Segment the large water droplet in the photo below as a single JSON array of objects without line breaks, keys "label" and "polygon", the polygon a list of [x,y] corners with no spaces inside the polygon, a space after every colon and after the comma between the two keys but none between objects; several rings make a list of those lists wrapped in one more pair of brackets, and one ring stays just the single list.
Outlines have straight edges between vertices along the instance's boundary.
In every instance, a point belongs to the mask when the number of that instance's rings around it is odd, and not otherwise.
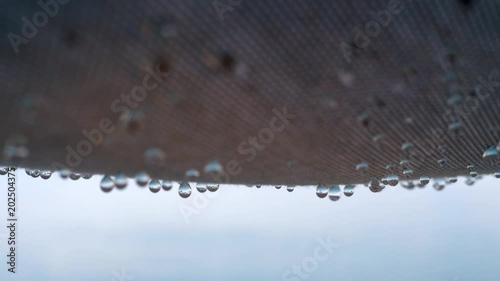
[{"label": "large water droplet", "polygon": [[397,186],[399,182],[399,177],[395,174],[391,174],[386,177],[387,183],[391,186]]},{"label": "large water droplet", "polygon": [[468,170],[471,171],[475,170],[475,166],[472,164],[468,164],[467,167]]},{"label": "large water droplet", "polygon": [[102,179],[100,183],[100,187],[103,192],[107,193],[111,191],[115,185],[113,180],[112,180],[110,176],[106,175],[102,178]]},{"label": "large water droplet", "polygon": [[8,168],[4,167],[2,168],[0,168],[0,175],[6,175],[8,172]]},{"label": "large water droplet", "polygon": [[179,187],[179,193],[180,197],[184,198],[184,199],[189,197],[191,195],[192,191],[191,186],[186,182],[182,182]]},{"label": "large water droplet", "polygon": [[172,182],[167,180],[163,180],[162,183],[162,189],[166,191],[168,191],[172,189],[173,185],[173,183]]},{"label": "large water droplet", "polygon": [[161,185],[159,181],[155,179],[154,179],[149,182],[149,189],[152,193],[156,193],[160,191],[161,187]]},{"label": "large water droplet", "polygon": [[344,188],[344,195],[348,197],[351,197],[353,195],[355,186],[353,185],[346,185]]},{"label": "large water droplet", "polygon": [[337,185],[333,185],[329,187],[328,195],[329,199],[333,201],[338,201],[340,198],[342,192],[341,191],[340,187]]},{"label": "large water droplet", "polygon": [[329,191],[327,187],[323,185],[318,185],[316,189],[316,195],[320,198],[324,198],[328,195],[328,191]]},{"label": "large water droplet", "polygon": [[149,175],[146,172],[142,171],[143,172],[139,172],[136,176],[136,182],[140,187],[144,187],[148,184],[151,179]]},{"label": "large water droplet", "polygon": [[40,177],[43,179],[45,179],[45,180],[50,178],[52,174],[52,172],[50,171],[43,171],[40,173]]},{"label": "large water droplet", "polygon": [[369,183],[369,188],[372,192],[376,193],[380,192],[385,188],[377,178],[373,178]]},{"label": "large water droplet", "polygon": [[430,181],[430,177],[426,176],[422,176],[420,179],[420,184],[424,186],[428,184]]},{"label": "large water droplet", "polygon": [[124,189],[128,184],[128,179],[124,173],[123,172],[119,172],[115,177],[114,182],[115,180],[115,185],[117,189]]},{"label": "large water droplet", "polygon": [[500,172],[495,172],[494,175],[496,178],[500,178]]},{"label": "large water droplet", "polygon": [[478,176],[478,172],[476,171],[470,171],[470,174],[469,172],[470,176],[474,178]]},{"label": "large water droplet", "polygon": [[207,173],[211,173],[218,174],[223,172],[223,168],[221,164],[216,160],[209,162],[204,168],[204,172]]},{"label": "large water droplet", "polygon": [[288,186],[287,187],[287,191],[289,192],[293,192],[295,187],[296,186],[290,185]]},{"label": "large water droplet", "polygon": [[153,147],[151,147],[146,150],[143,155],[146,164],[151,165],[161,165],[165,159],[166,155],[161,149]]},{"label": "large water droplet", "polygon": [[276,185],[275,188],[277,189],[281,189],[282,186],[280,185]]},{"label": "large water droplet", "polygon": [[491,146],[484,151],[483,155],[483,159],[486,160],[493,160],[497,158],[498,156],[498,152],[496,148],[492,146]]},{"label": "large water droplet", "polygon": [[198,183],[196,187],[196,188],[199,193],[203,193],[207,191],[207,186],[204,184]]},{"label": "large water droplet", "polygon": [[218,190],[219,188],[219,184],[208,184],[207,186],[207,190],[210,192],[214,192]]}]

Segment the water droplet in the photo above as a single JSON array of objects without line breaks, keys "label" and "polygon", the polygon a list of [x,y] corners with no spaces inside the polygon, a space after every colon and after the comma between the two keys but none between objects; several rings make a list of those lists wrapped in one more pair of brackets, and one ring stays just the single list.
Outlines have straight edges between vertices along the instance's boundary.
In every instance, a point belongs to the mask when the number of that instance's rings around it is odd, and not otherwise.
[{"label": "water droplet", "polygon": [[50,178],[52,174],[52,172],[50,171],[43,171],[40,173],[40,177],[43,179],[45,179],[45,180]]},{"label": "water droplet", "polygon": [[388,178],[386,177],[382,177],[381,182],[383,183],[381,184],[388,185]]},{"label": "water droplet", "polygon": [[120,172],[115,176],[114,181],[117,189],[124,189],[128,184],[128,179],[124,173],[122,172]]},{"label": "water droplet", "polygon": [[198,183],[196,187],[196,188],[199,193],[203,193],[207,191],[207,186],[204,184],[202,184]]},{"label": "water droplet", "polygon": [[166,191],[168,191],[172,189],[173,185],[173,183],[172,182],[167,180],[163,180],[162,183],[162,189]]},{"label": "water droplet", "polygon": [[373,178],[369,183],[369,188],[372,192],[376,193],[380,192],[385,188],[377,178]]},{"label": "water droplet", "polygon": [[185,174],[188,179],[194,179],[199,177],[200,175],[199,171],[195,169],[190,169],[186,171]]},{"label": "water droplet", "polygon": [[316,195],[320,198],[325,198],[328,194],[328,188],[326,186],[322,185],[318,185],[316,189]]},{"label": "water droplet", "polygon": [[423,186],[427,185],[430,181],[430,177],[426,176],[422,176],[420,179],[420,184],[424,185]]},{"label": "water droplet", "polygon": [[400,162],[400,166],[403,166],[401,167],[406,168],[410,166],[411,164],[409,160],[401,160]]},{"label": "water droplet", "polygon": [[443,158],[438,160],[438,164],[442,167],[443,167],[447,164],[448,160],[447,158]]},{"label": "water droplet", "polygon": [[208,184],[207,186],[207,190],[210,192],[216,192],[219,188],[219,184]]},{"label": "water droplet", "polygon": [[353,195],[355,186],[353,185],[346,185],[344,188],[344,195],[348,197],[351,197]]},{"label": "water droplet", "polygon": [[377,143],[383,140],[383,135],[379,134],[376,134],[378,135],[374,135],[372,138],[372,141],[376,143]]},{"label": "water droplet", "polygon": [[161,185],[159,181],[155,179],[154,179],[149,182],[149,189],[152,193],[156,193],[160,191],[161,187]]},{"label": "water droplet", "polygon": [[295,187],[296,186],[290,185],[288,186],[287,187],[287,191],[289,192],[293,192]]},{"label": "water droplet", "polygon": [[467,177],[466,181],[465,182],[466,185],[470,186],[474,185],[475,181],[475,179],[470,177]]},{"label": "water droplet", "polygon": [[29,176],[31,176],[31,170],[29,169],[25,169],[26,174]]},{"label": "water droplet", "polygon": [[455,177],[448,177],[446,178],[445,179],[445,183],[450,184],[455,183],[459,180]]},{"label": "water droplet", "polygon": [[276,185],[275,188],[277,189],[281,189],[281,185]]},{"label": "water droplet", "polygon": [[191,186],[186,182],[182,182],[179,187],[179,193],[180,197],[184,198],[184,199],[189,197],[191,195],[192,191]]},{"label": "water droplet", "polygon": [[333,201],[337,201],[339,200],[342,193],[340,187],[337,185],[333,185],[329,187],[328,195],[329,199]]},{"label": "water droplet", "polygon": [[435,190],[440,191],[444,189],[445,187],[445,180],[441,178],[434,179],[435,183],[434,181],[433,187]]},{"label": "water droplet", "polygon": [[355,79],[354,73],[352,71],[345,69],[340,69],[337,74],[338,76],[339,81],[346,87],[352,87]]},{"label": "water droplet", "polygon": [[500,172],[495,172],[494,175],[496,178],[500,178]]},{"label": "water droplet", "polygon": [[362,162],[356,165],[356,170],[361,172],[362,175],[364,175],[366,171],[367,171],[369,167],[368,163],[364,162]]},{"label": "water droplet", "polygon": [[402,150],[406,152],[413,148],[415,146],[411,143],[409,142],[405,142],[407,143],[404,143],[401,147]]},{"label": "water droplet", "polygon": [[394,172],[396,168],[396,165],[394,164],[387,164],[385,168],[387,171]]},{"label": "water droplet", "polygon": [[85,173],[81,174],[81,176],[82,178],[87,180],[88,179],[92,178],[93,175],[88,173]]},{"label": "water droplet", "polygon": [[0,175],[6,175],[8,172],[8,168],[4,167],[2,168],[0,168]]},{"label": "water droplet", "polygon": [[470,171],[470,176],[474,178],[478,176],[478,175],[477,171]]},{"label": "water droplet", "polygon": [[472,164],[468,164],[467,167],[468,170],[471,171],[475,170],[475,166]]},{"label": "water droplet", "polygon": [[16,134],[14,134],[9,136],[5,143],[3,154],[4,159],[8,160],[16,158],[22,158],[20,159],[26,158],[29,154],[29,150],[26,146],[28,140],[25,136]]},{"label": "water droplet", "polygon": [[256,188],[261,188],[261,185],[256,185]]},{"label": "water droplet", "polygon": [[161,149],[152,147],[146,150],[143,155],[146,164],[151,165],[161,165],[165,159],[166,155]]},{"label": "water droplet", "polygon": [[34,178],[36,178],[40,176],[40,170],[35,170],[37,169],[31,171],[31,176]]},{"label": "water droplet", "polygon": [[127,115],[120,119],[120,123],[119,126],[123,128],[129,133],[133,135],[135,135],[145,130],[145,122],[143,113],[140,111],[135,110],[131,110]]},{"label": "water droplet", "polygon": [[491,146],[484,151],[483,155],[483,159],[486,160],[492,160],[498,157],[498,152],[496,148],[492,146]]},{"label": "water droplet", "polygon": [[401,185],[404,188],[411,190],[415,188],[415,183],[412,181],[404,181],[406,182],[402,182]]},{"label": "water droplet", "polygon": [[76,173],[70,173],[69,178],[72,180],[76,180],[80,179],[81,175],[80,177],[80,174]]},{"label": "water droplet", "polygon": [[137,186],[144,187],[148,184],[151,179],[149,175],[146,172],[142,171],[137,174],[135,179],[136,179]]},{"label": "water droplet", "polygon": [[60,177],[63,179],[67,179],[69,177],[70,171],[66,169],[63,169],[59,171]]},{"label": "water droplet", "polygon": [[448,130],[453,132],[457,132],[462,126],[462,123],[458,121],[455,122],[451,123],[450,123],[448,127]]},{"label": "water droplet", "polygon": [[107,193],[111,191],[112,191],[113,188],[115,184],[114,183],[110,176],[106,175],[102,178],[102,179],[100,183],[100,187],[103,192]]},{"label": "water droplet", "polygon": [[207,173],[211,173],[218,174],[223,172],[223,168],[221,164],[217,161],[216,160],[209,162],[204,168],[204,172]]},{"label": "water droplet", "polygon": [[391,175],[386,176],[387,182],[390,186],[397,186],[399,182],[399,176],[395,174],[391,174]]},{"label": "water droplet", "polygon": [[404,168],[403,175],[405,175],[407,177],[411,177],[413,175],[413,171],[412,169],[406,168],[405,170]]}]

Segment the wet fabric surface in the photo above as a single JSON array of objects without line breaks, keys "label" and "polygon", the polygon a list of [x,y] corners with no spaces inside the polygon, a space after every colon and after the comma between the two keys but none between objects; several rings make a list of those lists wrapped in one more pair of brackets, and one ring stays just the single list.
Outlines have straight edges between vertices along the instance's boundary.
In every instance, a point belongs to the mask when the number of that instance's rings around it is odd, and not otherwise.
[{"label": "wet fabric surface", "polygon": [[[263,184],[367,183],[370,179],[393,173],[410,178],[467,175],[469,163],[481,174],[500,170],[494,151],[500,139],[500,82],[499,59],[500,1],[401,1],[399,5],[386,1],[248,1],[184,1],[74,1],[47,8],[46,24],[40,11],[46,11],[34,1],[1,1],[0,30],[4,36],[0,43],[0,79],[2,87],[0,142],[4,144],[2,164],[42,169],[66,166],[77,172],[112,174],[122,170],[129,176],[146,169],[154,178],[183,180],[188,169],[198,169],[201,181]],[[203,172],[205,165],[215,160],[224,167],[224,174],[211,176]],[[36,32],[25,27],[23,16],[37,28]],[[490,147],[491,156],[484,158],[483,153]],[[145,152],[152,148],[158,148],[152,155]],[[28,155],[15,148],[27,148]]]}]

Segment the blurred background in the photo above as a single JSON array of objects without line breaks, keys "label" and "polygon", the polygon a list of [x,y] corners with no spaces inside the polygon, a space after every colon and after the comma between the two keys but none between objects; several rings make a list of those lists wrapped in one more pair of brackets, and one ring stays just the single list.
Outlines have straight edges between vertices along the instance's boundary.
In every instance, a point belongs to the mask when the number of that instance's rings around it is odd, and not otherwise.
[{"label": "blurred background", "polygon": [[[498,180],[492,177],[486,177],[472,186],[465,185],[463,178],[439,192],[432,188],[432,183],[423,189],[407,190],[400,187],[388,187],[381,193],[373,194],[363,185],[358,186],[351,198],[343,196],[338,202],[317,198],[314,187],[298,187],[289,194],[284,186],[278,190],[274,187],[222,186],[217,192],[201,194],[195,191],[189,199],[181,199],[177,193],[177,185],[170,191],[164,191],[154,194],[131,183],[127,190],[104,193],[99,188],[100,176],[95,176],[89,180],[65,181],[56,176],[44,181],[29,177],[19,168],[18,173],[18,207],[19,225],[18,272],[14,274],[6,273],[5,264],[0,272],[0,280],[138,280],[388,280],[451,280],[497,280],[500,275],[500,225],[497,217],[500,210]],[[322,245],[321,241],[329,241],[332,246],[329,252],[324,248],[319,252],[320,260],[314,258],[316,249]],[[5,261],[6,228],[1,228],[1,255]],[[0,192],[2,211],[6,201],[6,192]],[[300,267],[304,276],[293,274],[293,266]]]}]

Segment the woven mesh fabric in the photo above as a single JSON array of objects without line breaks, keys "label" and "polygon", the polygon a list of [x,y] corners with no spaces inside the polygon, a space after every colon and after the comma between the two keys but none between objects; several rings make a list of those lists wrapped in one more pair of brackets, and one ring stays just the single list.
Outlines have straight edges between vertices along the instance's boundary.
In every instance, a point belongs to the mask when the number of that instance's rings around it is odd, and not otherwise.
[{"label": "woven mesh fabric", "polygon": [[[208,162],[216,160],[228,170],[235,170],[227,181],[246,184],[268,184],[367,183],[371,178],[388,175],[387,164],[395,164],[394,173],[402,174],[401,160],[409,160],[413,174],[408,178],[468,175],[467,164],[474,164],[478,173],[491,173],[500,168],[496,162],[483,159],[483,152],[500,141],[500,74],[497,70],[500,60],[500,1],[490,0],[401,1],[400,12],[391,14],[391,21],[376,34],[367,35],[367,24],[376,21],[373,14],[388,9],[390,1],[370,0],[268,1],[264,0],[220,1],[183,0],[173,1],[73,1],[59,5],[59,11],[15,52],[7,35],[11,32],[22,36],[23,16],[32,21],[34,14],[43,9],[34,1],[4,1],[0,13],[0,30],[4,36],[0,43],[1,116],[0,141],[7,144],[20,136],[25,137],[29,155],[23,158],[2,158],[1,164],[51,170],[55,161],[66,165],[67,146],[76,150],[79,143],[86,138],[81,131],[96,129],[103,118],[109,118],[115,128],[72,169],[78,172],[113,174],[120,170],[130,175],[145,169],[155,178],[183,180],[187,169],[202,170]],[[123,119],[111,109],[113,102],[143,83],[147,66],[169,74]],[[288,113],[294,115],[284,129],[269,136],[270,120],[286,107]],[[166,158],[152,164],[144,160],[144,152],[151,147],[162,149]],[[252,158],[249,137],[257,137],[259,147]],[[355,168],[361,161],[370,165],[363,173]],[[213,182],[214,178],[202,172],[200,181]],[[354,38],[360,29],[370,41]]]}]

